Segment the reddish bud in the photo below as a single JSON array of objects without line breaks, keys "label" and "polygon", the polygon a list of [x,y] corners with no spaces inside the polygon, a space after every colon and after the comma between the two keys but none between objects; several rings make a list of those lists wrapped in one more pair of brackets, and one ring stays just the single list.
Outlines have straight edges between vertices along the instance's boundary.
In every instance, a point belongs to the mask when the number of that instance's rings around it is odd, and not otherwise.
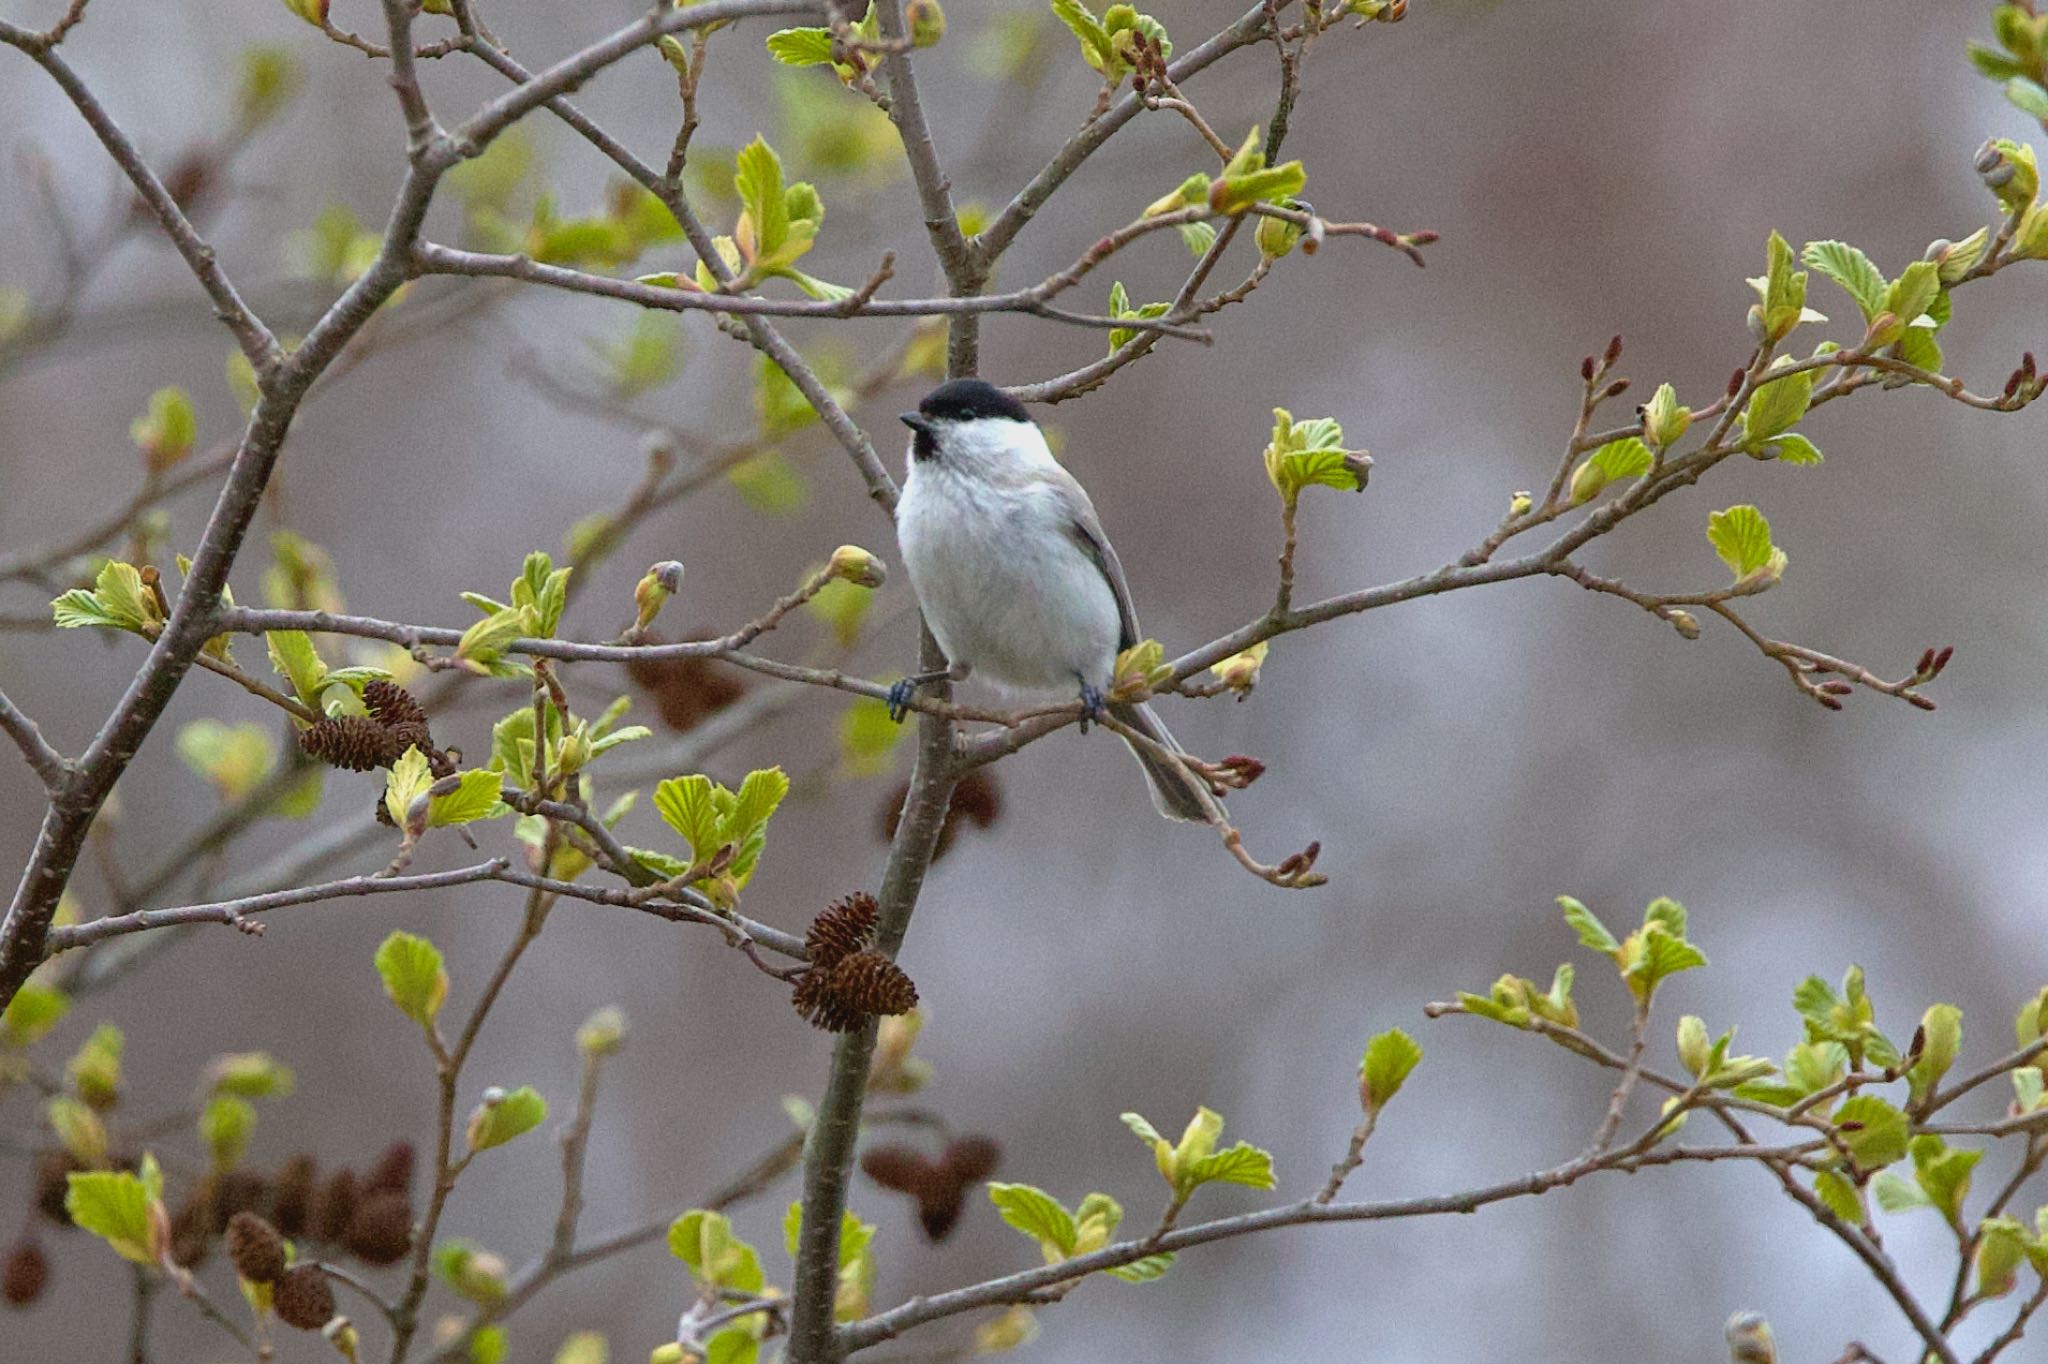
[{"label": "reddish bud", "polygon": [[1590,385],[1597,371],[1596,367],[1597,363],[1594,356],[1589,355],[1583,358],[1581,369],[1582,379]]},{"label": "reddish bud", "polygon": [[1623,350],[1623,337],[1619,334],[1615,334],[1611,339],[1604,353],[1604,366],[1610,368],[1618,362]]},{"label": "reddish bud", "polygon": [[1726,388],[1727,395],[1732,397],[1739,392],[1746,377],[1746,371],[1742,369],[1737,369],[1732,374]]}]

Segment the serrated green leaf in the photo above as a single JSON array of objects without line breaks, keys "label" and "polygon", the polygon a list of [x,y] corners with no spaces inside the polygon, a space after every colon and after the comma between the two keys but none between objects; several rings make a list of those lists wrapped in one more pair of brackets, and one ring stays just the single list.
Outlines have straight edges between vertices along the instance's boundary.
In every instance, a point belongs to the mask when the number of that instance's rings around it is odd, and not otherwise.
[{"label": "serrated green leaf", "polygon": [[[143,1265],[153,1265],[157,1258],[152,1249],[151,1206],[153,1199],[143,1178],[126,1171],[83,1171],[68,1174],[65,1209],[73,1224],[103,1239],[126,1260]],[[154,1168],[154,1158],[145,1156],[147,1166]]]},{"label": "serrated green leaf", "polygon": [[1075,1217],[1043,1190],[1027,1184],[990,1182],[987,1186],[989,1197],[1006,1224],[1040,1244],[1048,1264],[1070,1256],[1075,1252],[1077,1232]]},{"label": "serrated green leaf", "polygon": [[1784,555],[1773,545],[1769,522],[1755,506],[1745,504],[1712,513],[1709,518],[1708,538],[1717,554],[1733,573],[1737,582],[1742,582],[1759,573],[1782,573]]},{"label": "serrated green leaf", "polygon": [[1856,303],[1867,321],[1883,310],[1887,286],[1885,279],[1865,253],[1852,245],[1834,240],[1808,242],[1801,253],[1802,262],[1840,285]]},{"label": "serrated green leaf", "polygon": [[1398,1027],[1381,1033],[1372,1038],[1366,1047],[1361,1064],[1361,1095],[1368,1110],[1377,1111],[1399,1091],[1408,1076],[1423,1057],[1423,1051],[1411,1036]]},{"label": "serrated green leaf", "polygon": [[1624,479],[1639,478],[1654,467],[1654,456],[1643,439],[1631,436],[1604,443],[1575,470],[1570,485],[1570,494],[1573,505],[1581,505],[1595,497],[1611,483]]},{"label": "serrated green leaf", "polygon": [[1267,1190],[1274,1188],[1276,1184],[1271,1153],[1240,1141],[1235,1147],[1205,1155],[1184,1165],[1182,1171],[1186,1187],[1191,1189],[1205,1183],[1226,1183]]},{"label": "serrated green leaf", "polygon": [[1894,1213],[1932,1206],[1928,1197],[1917,1185],[1894,1173],[1887,1171],[1877,1175],[1871,1185],[1878,1206],[1885,1212]]},{"label": "serrated green leaf", "polygon": [[1147,1256],[1123,1266],[1109,1268],[1105,1272],[1112,1277],[1131,1283],[1151,1282],[1163,1276],[1175,1261],[1175,1254],[1167,1252]]},{"label": "serrated green leaf", "polygon": [[752,143],[741,149],[735,159],[735,187],[743,203],[752,232],[755,257],[774,258],[787,242],[790,226],[781,159],[763,138],[758,135]]},{"label": "serrated green leaf", "polygon": [[1592,950],[1611,957],[1620,951],[1620,943],[1589,908],[1572,896],[1558,896],[1557,901],[1567,922],[1577,934],[1581,944]]},{"label": "serrated green leaf", "polygon": [[1823,462],[1822,452],[1807,438],[1796,433],[1787,432],[1769,445],[1779,463],[1796,466],[1813,466]]},{"label": "serrated green leaf", "polygon": [[427,821],[432,828],[464,824],[510,812],[500,799],[501,788],[499,774],[488,770],[476,769],[460,773],[457,789],[447,794],[431,797]]},{"label": "serrated green leaf", "polygon": [[664,822],[689,845],[694,860],[706,860],[720,845],[720,821],[712,798],[714,785],[708,777],[698,774],[664,780],[656,786],[653,803]]},{"label": "serrated green leaf", "polygon": [[0,1037],[12,1048],[25,1048],[42,1039],[70,1011],[70,1000],[62,991],[53,986],[32,979],[23,984],[0,1017]]},{"label": "serrated green leaf", "polygon": [[1959,1054],[1962,1036],[1960,1008],[1939,1002],[1924,1012],[1920,1027],[1923,1043],[1920,1055],[1907,1074],[1912,1102],[1917,1105],[1930,1096]]},{"label": "serrated green leaf", "polygon": [[769,35],[765,40],[768,52],[777,62],[794,67],[804,67],[833,64],[833,36],[829,29],[800,27],[780,30]]},{"label": "serrated green leaf", "polygon": [[1824,1205],[1840,1219],[1853,1226],[1861,1226],[1869,1219],[1856,1185],[1840,1173],[1832,1170],[1822,1170],[1815,1175],[1815,1191]]},{"label": "serrated green leaf", "polygon": [[267,631],[265,638],[267,651],[274,670],[289,682],[300,701],[317,709],[327,676],[327,669],[310,636],[302,631]]},{"label": "serrated green leaf", "polygon": [[1908,1151],[1909,1123],[1903,1112],[1876,1095],[1858,1094],[1845,1099],[1837,1108],[1832,1118],[1843,1146],[1860,1169],[1867,1171],[1883,1168],[1905,1157]]},{"label": "serrated green leaf", "polygon": [[544,1097],[529,1086],[523,1086],[499,1096],[494,1103],[488,1099],[473,1112],[467,1128],[468,1147],[474,1153],[502,1145],[540,1125],[547,1117],[548,1105]]},{"label": "serrated green leaf", "polygon": [[403,1013],[424,1028],[431,1028],[448,992],[449,982],[443,955],[433,943],[424,938],[402,931],[395,931],[382,942],[375,956],[375,965],[387,994]]},{"label": "serrated green leaf", "polygon": [[[1756,448],[1790,430],[1804,415],[1810,403],[1813,386],[1813,370],[1804,370],[1781,377],[1766,373],[1748,402],[1743,415],[1743,442],[1747,447]],[[1790,362],[1782,357],[1773,370],[1783,367]]]},{"label": "serrated green leaf", "polygon": [[758,1295],[765,1282],[755,1248],[732,1234],[730,1221],[723,1214],[694,1209],[678,1218],[671,1226],[666,1240],[672,1254],[686,1265],[697,1282],[706,1289]]}]

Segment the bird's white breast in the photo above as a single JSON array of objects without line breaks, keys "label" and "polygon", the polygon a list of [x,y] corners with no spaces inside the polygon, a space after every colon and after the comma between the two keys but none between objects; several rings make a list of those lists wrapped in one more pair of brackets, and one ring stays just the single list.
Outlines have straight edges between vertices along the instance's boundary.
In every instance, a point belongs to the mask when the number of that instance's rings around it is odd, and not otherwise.
[{"label": "bird's white breast", "polygon": [[1057,490],[1018,467],[964,471],[934,459],[913,462],[897,512],[897,532],[905,564],[930,628],[952,662],[968,664],[978,677],[1021,690],[1071,692],[1083,682],[1106,689],[1117,649],[1119,618],[1115,596],[1099,568],[1070,534],[1071,516]]}]

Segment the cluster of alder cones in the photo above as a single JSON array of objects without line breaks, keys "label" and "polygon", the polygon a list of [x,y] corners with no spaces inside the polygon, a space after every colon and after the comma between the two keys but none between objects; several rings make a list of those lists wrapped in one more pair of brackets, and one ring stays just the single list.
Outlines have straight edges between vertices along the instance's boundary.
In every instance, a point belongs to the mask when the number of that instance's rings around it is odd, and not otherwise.
[{"label": "cluster of alder cones", "polygon": [[309,755],[330,765],[352,771],[368,771],[393,765],[409,748],[419,748],[437,779],[456,771],[455,759],[434,745],[426,711],[405,688],[381,678],[364,685],[362,698],[367,714],[328,716],[299,731],[299,746]]},{"label": "cluster of alder cones", "polygon": [[[224,1241],[231,1259],[236,1255],[236,1228],[254,1219],[275,1234],[380,1268],[399,1262],[412,1250],[415,1213],[411,1192],[415,1163],[414,1146],[402,1141],[391,1144],[362,1175],[344,1166],[322,1178],[311,1155],[293,1155],[272,1176],[244,1168],[206,1175],[171,1216],[170,1259],[184,1269],[203,1265],[218,1241]],[[49,1261],[35,1232],[28,1231],[0,1258],[0,1299],[15,1307],[28,1307],[41,1297],[49,1278]],[[43,1220],[56,1227],[72,1226],[66,1206],[69,1174],[84,1168],[64,1150],[54,1148],[41,1153],[36,1160],[34,1203]],[[312,1303],[314,1278],[326,1290],[326,1275],[293,1269],[299,1302]],[[238,1259],[237,1271],[252,1282],[272,1282],[246,1273]],[[310,1326],[317,1329],[333,1314],[331,1310]],[[282,1281],[277,1312],[284,1317]]]},{"label": "cluster of alder cones", "polygon": [[870,894],[858,893],[835,902],[815,918],[804,938],[810,961],[793,992],[793,1006],[814,1027],[837,1033],[854,1031],[874,1017],[907,1013],[918,1004],[916,986],[895,962],[873,948],[878,905]]}]

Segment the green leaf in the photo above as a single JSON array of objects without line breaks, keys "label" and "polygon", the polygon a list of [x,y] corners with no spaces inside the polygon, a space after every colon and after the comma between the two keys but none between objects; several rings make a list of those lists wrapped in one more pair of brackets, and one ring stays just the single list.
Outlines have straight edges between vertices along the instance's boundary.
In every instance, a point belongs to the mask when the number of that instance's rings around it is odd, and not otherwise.
[{"label": "green leaf", "polygon": [[1876,1170],[1904,1158],[1908,1152],[1909,1124],[1904,1114],[1882,1098],[1868,1094],[1858,1094],[1842,1101],[1832,1118],[1843,1146],[1861,1170]]},{"label": "green leaf", "polygon": [[1745,504],[1712,513],[1709,518],[1708,538],[1717,554],[1730,569],[1739,584],[1758,574],[1767,574],[1773,579],[1781,575],[1785,564],[1784,552],[1773,545],[1769,522],[1755,506]]},{"label": "green leaf", "polygon": [[1887,1213],[1895,1213],[1932,1206],[1928,1197],[1916,1184],[1888,1171],[1877,1175],[1871,1184],[1878,1206]]},{"label": "green leaf", "polygon": [[73,589],[54,599],[51,604],[54,626],[64,629],[92,627],[113,628],[129,628],[123,621],[101,607],[94,593],[86,589]]},{"label": "green leaf", "polygon": [[1134,1283],[1150,1282],[1163,1276],[1175,1260],[1174,1253],[1166,1252],[1147,1256],[1123,1266],[1113,1267],[1103,1271],[1111,1276],[1124,1281]]},{"label": "green leaf", "polygon": [[1914,261],[1887,289],[1884,310],[1893,314],[1902,323],[1910,326],[1920,317],[1928,313],[1942,292],[1937,264],[1931,260]]},{"label": "green leaf", "polygon": [[287,1097],[293,1092],[296,1078],[292,1068],[279,1062],[266,1051],[223,1054],[209,1064],[205,1073],[205,1084],[213,1093],[248,1098]]},{"label": "green leaf", "polygon": [[108,1140],[105,1126],[90,1106],[83,1101],[68,1094],[60,1094],[50,1098],[45,1107],[45,1118],[60,1143],[76,1162],[84,1166],[104,1165],[107,1156]]},{"label": "green leaf", "polygon": [[417,747],[409,747],[387,773],[384,803],[387,812],[396,826],[402,830],[409,828],[412,808],[434,783],[428,761]]},{"label": "green leaf", "polygon": [[737,154],[735,164],[735,186],[745,208],[752,232],[755,258],[773,258],[781,251],[789,236],[790,221],[780,158],[762,137],[758,136]]},{"label": "green leaf", "polygon": [[160,1197],[161,1174],[155,1173],[156,1193],[151,1193],[150,1176],[157,1170],[154,1156],[145,1155],[142,1174],[102,1171],[71,1172],[67,1177],[66,1211],[74,1225],[102,1238],[122,1257],[140,1265],[154,1265],[157,1259],[152,1249],[152,1204]]},{"label": "green leaf", "polygon": [[1655,457],[1641,438],[1630,436],[1605,443],[1580,465],[1573,475],[1570,486],[1571,500],[1575,506],[1588,502],[1611,483],[1619,480],[1641,477],[1652,469]]},{"label": "green leaf", "polygon": [[1182,1173],[1188,1189],[1210,1182],[1230,1183],[1265,1190],[1273,1189],[1276,1184],[1271,1153],[1240,1141],[1235,1147],[1203,1156],[1183,1166]]},{"label": "green leaf", "polygon": [[1802,262],[1840,285],[1855,301],[1867,321],[1884,309],[1887,286],[1886,280],[1862,250],[1840,241],[1825,240],[1806,243],[1801,255]]},{"label": "green leaf", "polygon": [[1920,1026],[1922,1045],[1920,1055],[1908,1073],[1912,1104],[1918,1105],[1930,1097],[1959,1054],[1962,1036],[1960,1008],[1939,1002],[1925,1011]]},{"label": "green leaf", "polygon": [[449,980],[441,951],[427,939],[402,931],[395,931],[382,942],[375,956],[375,965],[387,994],[403,1013],[424,1028],[431,1028],[448,992]]},{"label": "green leaf", "polygon": [[274,670],[289,682],[300,701],[317,710],[320,705],[320,695],[327,679],[327,669],[310,636],[302,631],[268,631],[265,637],[267,651]]},{"label": "green leaf", "polygon": [[665,780],[656,786],[653,799],[657,814],[689,845],[693,860],[706,860],[720,845],[720,822],[712,797],[714,785],[708,776],[695,774]]},{"label": "green leaf", "polygon": [[196,435],[196,418],[188,395],[177,386],[167,386],[154,391],[145,414],[131,423],[131,437],[144,454],[152,475],[162,475],[190,454]]},{"label": "green leaf", "polygon": [[895,750],[906,734],[906,727],[891,720],[886,703],[872,698],[857,698],[843,712],[838,726],[839,768],[841,775],[851,778],[871,777],[886,773],[893,767]]},{"label": "green leaf", "polygon": [[1815,1191],[1824,1205],[1840,1219],[1853,1226],[1863,1226],[1869,1219],[1856,1185],[1840,1173],[1832,1170],[1824,1170],[1817,1173],[1815,1179]]},{"label": "green leaf", "polygon": [[2011,1217],[1986,1218],[1979,1226],[1976,1260],[1977,1292],[1984,1298],[1996,1298],[2011,1292],[2017,1282],[2017,1269],[2027,1250],[2027,1235],[2023,1226]]},{"label": "green leaf", "polygon": [[32,979],[22,985],[0,1018],[0,1036],[8,1046],[19,1049],[32,1045],[49,1033],[70,1009],[70,999],[56,987]]},{"label": "green leaf", "polygon": [[224,802],[236,802],[253,792],[274,769],[277,751],[270,729],[256,722],[245,722],[231,726],[207,717],[181,726],[175,738],[175,748],[189,767],[214,785]]},{"label": "green leaf", "polygon": [[469,1345],[470,1364],[502,1364],[510,1347],[505,1327],[493,1324],[478,1328],[471,1335]]},{"label": "green leaf", "polygon": [[478,769],[461,772],[456,790],[447,794],[431,797],[427,822],[433,827],[465,824],[510,812],[500,799],[501,788],[499,774],[488,770]]},{"label": "green leaf", "polygon": [[1398,1027],[1381,1033],[1372,1038],[1365,1049],[1360,1069],[1362,1098],[1367,1110],[1375,1112],[1384,1106],[1400,1089],[1408,1076],[1423,1057],[1423,1051],[1411,1036]]},{"label": "green leaf", "polygon": [[2012,105],[2036,120],[2048,120],[2048,91],[2037,81],[2022,75],[2013,75],[2003,87],[2005,96]]},{"label": "green leaf", "polygon": [[770,34],[766,40],[767,50],[776,61],[794,67],[804,67],[833,64],[833,36],[828,28],[789,28]]},{"label": "green leaf", "polygon": [[110,1107],[119,1097],[125,1041],[122,1029],[110,1023],[100,1024],[68,1061],[65,1069],[77,1096],[98,1111]]},{"label": "green leaf", "polygon": [[467,1130],[468,1148],[474,1153],[502,1145],[540,1125],[547,1117],[548,1105],[544,1097],[529,1086],[522,1086],[515,1090],[500,1094],[486,1090],[485,1101],[472,1113]]},{"label": "green leaf", "polygon": [[553,1364],[609,1364],[609,1353],[606,1339],[602,1334],[592,1331],[581,1331],[572,1334],[564,1340],[554,1357]]},{"label": "green leaf", "polygon": [[140,572],[134,565],[110,560],[101,568],[95,582],[94,597],[101,611],[122,628],[138,631],[161,620],[154,598],[142,581]]},{"label": "green leaf", "polygon": [[1954,1225],[1960,1225],[1963,1206],[1968,1194],[1972,1171],[1985,1154],[1980,1150],[1949,1147],[1938,1134],[1921,1134],[1912,1139],[1909,1146],[1915,1169],[1915,1185],[1928,1204],[1936,1208]]},{"label": "green leaf", "polygon": [[[1768,371],[1749,400],[1743,416],[1743,443],[1747,448],[1758,449],[1766,442],[1789,430],[1803,417],[1810,403],[1813,386],[1813,370],[1803,370],[1775,379]],[[1774,371],[1792,362],[1788,358],[1782,357],[1773,366]]]},{"label": "green leaf", "polygon": [[1302,162],[1295,160],[1277,166],[1258,169],[1242,174],[1227,174],[1212,185],[1209,200],[1211,207],[1219,213],[1233,215],[1244,212],[1257,203],[1280,201],[1299,195],[1305,187],[1306,173]]},{"label": "green leaf", "polygon": [[1005,1223],[1040,1244],[1048,1263],[1071,1256],[1075,1249],[1077,1230],[1074,1216],[1044,1191],[1027,1184],[992,1182],[987,1185],[989,1196]]},{"label": "green leaf", "polygon": [[613,342],[594,343],[594,348],[607,364],[614,393],[621,398],[633,397],[665,385],[680,372],[682,359],[680,346],[681,329],[679,320],[671,314],[652,310],[642,310],[623,339]]},{"label": "green leaf", "polygon": [[202,1109],[198,1122],[200,1140],[208,1152],[213,1170],[217,1173],[233,1170],[240,1163],[257,1120],[256,1108],[245,1100],[231,1095],[216,1095]]},{"label": "green leaf", "polygon": [[1121,76],[1122,64],[1114,53],[1108,32],[1089,8],[1078,0],[1051,0],[1051,11],[1079,40],[1083,57],[1090,67],[1109,76]]},{"label": "green leaf", "polygon": [[1325,418],[1295,421],[1286,409],[1274,408],[1274,430],[1263,457],[1270,481],[1288,505],[1292,505],[1304,488],[1317,485],[1331,487],[1343,491],[1363,491],[1369,462],[1361,453],[1344,449],[1342,428],[1336,420]]},{"label": "green leaf", "polygon": [[476,622],[466,629],[458,642],[456,656],[458,661],[470,666],[471,671],[490,674],[508,645],[532,631],[536,624],[530,611],[506,606]]},{"label": "green leaf", "polygon": [[806,612],[829,626],[835,639],[842,647],[851,645],[858,641],[864,621],[874,601],[873,590],[843,578],[835,578],[818,591],[805,605]]},{"label": "green leaf", "polygon": [[777,810],[791,788],[789,779],[780,766],[750,771],[739,789],[729,821],[730,830],[744,838],[760,832]]},{"label": "green leaf", "polygon": [[1823,460],[1822,452],[1804,436],[1788,432],[1778,438],[1767,447],[1780,463],[1797,466],[1819,465]]},{"label": "green leaf", "polygon": [[1567,922],[1576,932],[1581,943],[1590,949],[1611,957],[1620,951],[1620,943],[1592,912],[1581,902],[1570,896],[1559,896],[1557,900]]},{"label": "green leaf", "polygon": [[671,1226],[666,1240],[671,1253],[688,1267],[692,1275],[703,1288],[717,1292],[760,1293],[765,1282],[755,1248],[732,1234],[730,1220],[722,1214],[694,1209],[678,1218]]}]

